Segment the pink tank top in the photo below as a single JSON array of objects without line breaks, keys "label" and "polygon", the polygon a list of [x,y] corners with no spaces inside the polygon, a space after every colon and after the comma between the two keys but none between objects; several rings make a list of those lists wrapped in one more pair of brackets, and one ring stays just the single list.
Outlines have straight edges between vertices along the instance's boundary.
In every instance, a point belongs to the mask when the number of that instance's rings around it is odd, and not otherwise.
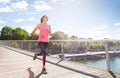
[{"label": "pink tank top", "polygon": [[50,27],[50,25],[44,26],[40,25],[39,28],[40,32],[38,33],[40,34],[38,38],[38,42],[49,42],[49,38],[50,32],[49,33]]}]

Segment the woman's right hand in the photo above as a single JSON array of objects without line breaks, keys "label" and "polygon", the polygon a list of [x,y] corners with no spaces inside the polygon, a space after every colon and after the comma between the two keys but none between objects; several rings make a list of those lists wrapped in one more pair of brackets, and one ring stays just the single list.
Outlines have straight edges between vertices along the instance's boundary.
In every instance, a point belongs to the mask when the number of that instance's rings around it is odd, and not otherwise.
[{"label": "woman's right hand", "polygon": [[39,34],[35,32],[39,29],[39,23],[34,29],[32,32],[33,35],[38,36],[39,36]]},{"label": "woman's right hand", "polygon": [[44,34],[40,34],[40,37],[44,37]]}]

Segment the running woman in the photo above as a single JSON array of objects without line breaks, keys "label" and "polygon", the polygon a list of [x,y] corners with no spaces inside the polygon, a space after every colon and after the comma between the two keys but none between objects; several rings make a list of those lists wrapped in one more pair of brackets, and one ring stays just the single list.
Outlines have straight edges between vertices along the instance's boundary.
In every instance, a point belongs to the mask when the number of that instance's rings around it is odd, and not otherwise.
[{"label": "running woman", "polygon": [[[33,35],[38,36],[38,40],[39,44],[42,54],[42,72],[43,74],[47,74],[46,67],[45,69],[46,55],[46,49],[48,45],[49,41],[49,37],[51,33],[51,26],[47,24],[48,19],[49,18],[45,15],[41,17],[41,23],[36,26],[32,32]],[[35,53],[33,59],[34,61],[37,57],[38,55],[39,57],[40,53],[36,54]],[[39,30],[39,34],[35,32],[38,30]]]}]

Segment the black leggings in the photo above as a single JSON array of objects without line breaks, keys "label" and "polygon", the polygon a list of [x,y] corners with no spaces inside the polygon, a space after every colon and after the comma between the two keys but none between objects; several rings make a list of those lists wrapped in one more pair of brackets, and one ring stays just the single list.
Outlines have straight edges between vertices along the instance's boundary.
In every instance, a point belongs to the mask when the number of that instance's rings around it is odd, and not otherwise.
[{"label": "black leggings", "polygon": [[[42,54],[42,67],[44,70],[45,66],[46,56],[47,52],[46,54],[46,49],[48,45],[48,42],[39,42],[39,44]],[[38,56],[41,54],[39,53],[40,54],[35,54]]]}]

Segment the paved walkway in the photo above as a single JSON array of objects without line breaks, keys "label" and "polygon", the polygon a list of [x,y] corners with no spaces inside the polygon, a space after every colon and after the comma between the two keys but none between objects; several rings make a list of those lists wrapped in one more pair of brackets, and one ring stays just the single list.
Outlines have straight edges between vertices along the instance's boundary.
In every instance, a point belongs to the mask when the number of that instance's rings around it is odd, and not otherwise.
[{"label": "paved walkway", "polygon": [[46,62],[47,69],[46,67],[48,74],[44,75],[46,74],[41,74],[41,61],[40,57],[34,61],[33,60],[33,53],[21,50],[8,47],[2,46],[0,46],[0,78],[120,78],[120,74],[116,73],[113,74],[113,75],[108,72],[101,69],[99,69],[87,66],[83,64],[79,64],[74,62],[64,61],[63,61],[58,64],[55,64],[60,60],[55,58],[49,57],[47,57],[47,64]]}]

